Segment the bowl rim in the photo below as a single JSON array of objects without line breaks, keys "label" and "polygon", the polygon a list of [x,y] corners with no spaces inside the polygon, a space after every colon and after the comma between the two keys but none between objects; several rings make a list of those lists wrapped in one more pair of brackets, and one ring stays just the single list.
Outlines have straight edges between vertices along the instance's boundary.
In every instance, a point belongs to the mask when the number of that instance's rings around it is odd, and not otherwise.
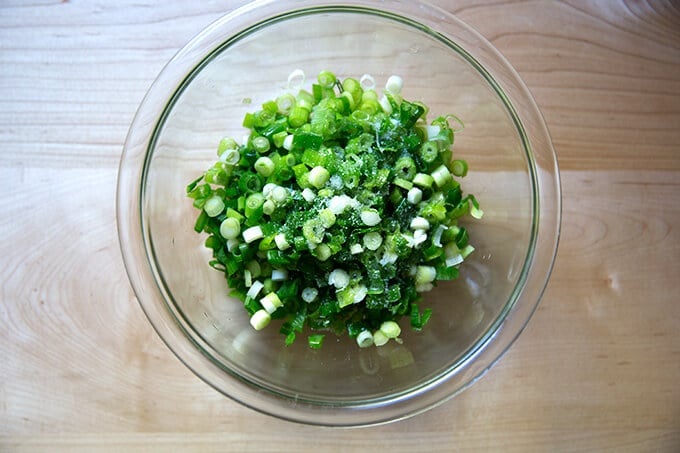
[{"label": "bowl rim", "polygon": [[[120,162],[116,204],[119,242],[126,270],[140,306],[159,336],[180,361],[205,382],[223,394],[250,408],[290,421],[329,426],[366,426],[397,420],[425,411],[457,395],[478,380],[503,356],[524,329],[539,304],[553,267],[559,240],[561,217],[561,196],[557,160],[546,125],[534,100],[521,78],[503,56],[482,36],[453,15],[423,1],[404,2],[385,0],[368,4],[364,1],[302,0],[291,2],[260,0],[245,5],[219,18],[192,39],[168,62],[145,96],[130,127]],[[162,281],[162,275],[154,266],[152,241],[144,219],[144,183],[157,134],[177,98],[192,79],[214,56],[249,34],[272,23],[286,20],[300,15],[321,12],[352,12],[375,15],[405,23],[429,34],[458,52],[483,76],[501,98],[514,122],[525,150],[531,181],[533,219],[530,239],[522,272],[509,300],[482,338],[470,347],[460,360],[440,374],[414,388],[374,399],[340,404],[300,399],[297,395],[281,394],[230,369],[211,357],[209,342],[192,335],[191,324],[177,307]],[[497,65],[518,91],[522,101],[520,112],[488,68]],[[490,60],[482,64],[452,37],[460,34],[490,54]],[[531,133],[541,135],[540,155],[536,155],[520,114],[538,128]],[[462,371],[466,372],[461,385],[451,386],[451,378]],[[235,378],[231,381],[216,379],[217,368]],[[484,359],[471,371],[467,365],[479,358]],[[260,390],[266,390],[270,399],[262,400]],[[164,302],[165,312],[158,303],[150,303],[150,299]],[[546,200],[556,205],[545,211]],[[528,272],[539,265],[544,272]],[[529,299],[527,303],[517,304],[522,296]],[[149,268],[139,269],[139,263],[150,264]],[[530,282],[532,295],[525,294]]]}]

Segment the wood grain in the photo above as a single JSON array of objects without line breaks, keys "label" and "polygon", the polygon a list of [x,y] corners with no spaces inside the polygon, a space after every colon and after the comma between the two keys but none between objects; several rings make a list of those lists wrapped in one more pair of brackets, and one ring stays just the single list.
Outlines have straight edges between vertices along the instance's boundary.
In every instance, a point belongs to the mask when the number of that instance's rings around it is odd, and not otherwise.
[{"label": "wood grain", "polygon": [[196,378],[173,356],[148,325],[128,283],[117,243],[114,202],[118,162],[128,126],[145,92],[166,61],[201,28],[243,2],[148,2],[3,1],[0,9],[0,178],[5,186],[0,203],[0,451],[281,451],[362,451],[369,449],[400,451],[680,451],[680,163],[680,6],[674,1],[464,1],[435,3],[477,28],[509,59],[529,86],[548,123],[561,164],[564,203],[562,237],[555,269],[542,304],[519,341],[488,375],[456,399],[413,419],[362,430],[333,430],[296,425],[259,414],[226,399]]}]

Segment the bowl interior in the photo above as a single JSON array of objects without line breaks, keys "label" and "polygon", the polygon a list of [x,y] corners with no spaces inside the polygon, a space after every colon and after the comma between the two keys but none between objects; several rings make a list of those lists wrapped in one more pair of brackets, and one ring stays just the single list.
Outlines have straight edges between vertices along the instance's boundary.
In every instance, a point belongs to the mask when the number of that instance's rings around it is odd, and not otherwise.
[{"label": "bowl interior", "polygon": [[[430,29],[400,17],[375,11],[337,8],[302,11],[266,20],[236,35],[225,33],[224,42],[201,61],[186,77],[165,108],[154,131],[143,170],[140,212],[149,264],[169,312],[202,355],[224,371],[225,379],[235,376],[261,391],[296,401],[335,406],[377,403],[392,398],[414,394],[466,365],[496,332],[523,287],[535,237],[536,201],[533,166],[523,133],[505,94],[466,51]],[[325,68],[344,78],[371,74],[380,87],[392,73],[403,77],[405,99],[420,100],[432,108],[428,118],[453,113],[463,120],[466,128],[455,136],[454,156],[468,160],[470,172],[461,182],[465,192],[475,193],[485,212],[484,219],[466,223],[475,251],[463,265],[459,280],[439,285],[419,305],[433,308],[433,317],[421,333],[412,333],[407,318],[402,319],[403,345],[392,342],[383,348],[359,349],[351,339],[328,334],[322,350],[310,350],[304,337],[286,348],[275,320],[262,332],[253,331],[240,301],[229,297],[224,275],[209,267],[210,252],[202,245],[205,238],[192,231],[197,212],[185,195],[184,188],[216,160],[216,146],[224,135],[240,139],[246,131],[241,125],[244,114],[284,91],[289,73],[299,68],[312,77]]]}]

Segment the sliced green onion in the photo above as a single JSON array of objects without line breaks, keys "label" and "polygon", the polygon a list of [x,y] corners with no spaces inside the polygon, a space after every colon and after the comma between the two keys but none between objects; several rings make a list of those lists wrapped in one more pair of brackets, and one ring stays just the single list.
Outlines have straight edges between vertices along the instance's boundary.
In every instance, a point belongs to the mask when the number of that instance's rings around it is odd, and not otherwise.
[{"label": "sliced green onion", "polygon": [[418,283],[415,288],[417,292],[427,292],[431,291],[434,287],[434,285],[430,282],[426,282],[424,283]]},{"label": "sliced green onion", "polygon": [[417,172],[415,161],[409,157],[402,157],[397,160],[394,167],[395,174],[400,178],[411,181],[413,179]]},{"label": "sliced green onion", "polygon": [[278,249],[283,251],[289,248],[290,244],[286,238],[285,234],[284,233],[280,233],[276,235],[274,239]]},{"label": "sliced green onion", "polygon": [[370,208],[372,209],[363,209],[360,214],[361,221],[368,226],[374,226],[380,223],[381,218],[377,210]]},{"label": "sliced green onion", "polygon": [[434,181],[433,177],[430,175],[422,173],[418,173],[413,177],[413,182],[414,184],[427,189],[431,188]]},{"label": "sliced green onion", "polygon": [[244,211],[246,218],[257,216],[259,211],[262,207],[265,202],[265,198],[261,193],[257,192],[251,194],[246,198]]},{"label": "sliced green onion", "polygon": [[258,261],[254,260],[250,260],[246,265],[247,270],[249,270],[254,278],[260,276],[262,272],[261,267]]},{"label": "sliced green onion", "polygon": [[379,329],[386,337],[391,339],[396,338],[400,335],[401,329],[399,325],[395,322],[390,320],[391,321],[386,321],[382,323]]},{"label": "sliced green onion", "polygon": [[379,103],[382,109],[386,114],[390,115],[392,112],[392,106],[388,99],[385,95],[384,95],[380,97]]},{"label": "sliced green onion", "polygon": [[[243,301],[254,329],[263,329],[274,317],[280,320],[286,346],[301,335],[303,328],[345,330],[359,347],[380,346],[393,339],[401,345],[399,317],[410,314],[412,329],[420,331],[432,312],[428,308],[421,314],[416,303],[420,293],[432,290],[438,281],[455,279],[459,274],[458,266],[474,249],[468,241],[468,231],[456,223],[468,214],[478,218],[484,214],[473,195],[464,194],[456,178],[467,175],[467,163],[460,159],[452,160],[454,133],[448,122],[455,116],[441,116],[427,124],[427,105],[402,98],[403,80],[397,76],[389,77],[381,94],[375,91],[375,80],[369,75],[338,80],[332,72],[320,71],[308,90],[303,88],[304,72],[296,69],[288,78],[291,91],[261,103],[261,109],[246,114],[242,124],[249,129],[240,142],[226,136],[217,146],[217,162],[185,188],[194,205],[200,212],[193,228],[208,236],[203,244],[214,254],[209,266],[224,272],[233,295]],[[309,347],[320,348],[324,337],[322,333],[307,335]],[[384,350],[394,366],[390,351],[400,350],[398,346]]]},{"label": "sliced green onion", "polygon": [[244,193],[249,193],[256,192],[260,190],[262,186],[262,182],[258,174],[254,173],[247,173],[242,175],[238,181],[238,186],[240,190]]},{"label": "sliced green onion", "polygon": [[284,281],[288,279],[288,273],[286,270],[282,269],[273,269],[272,272],[271,277],[272,281]]},{"label": "sliced green onion", "polygon": [[424,127],[426,135],[426,138],[429,142],[438,138],[440,133],[441,133],[441,127],[438,125],[428,125]]},{"label": "sliced green onion", "polygon": [[437,247],[441,247],[442,246],[441,241],[442,234],[448,229],[448,227],[444,225],[438,225],[432,237],[432,244]]},{"label": "sliced green onion", "polygon": [[472,245],[469,244],[462,249],[464,250],[461,250],[461,254],[463,258],[467,258],[475,249]]},{"label": "sliced green onion", "polygon": [[350,281],[350,277],[348,273],[341,269],[334,269],[329,275],[328,280],[328,284],[334,286],[338,289],[344,289],[348,285]]},{"label": "sliced green onion", "polygon": [[471,194],[469,197],[471,206],[470,209],[470,215],[475,218],[477,219],[481,219],[482,218],[484,214],[483,210],[481,210],[477,201]]},{"label": "sliced green onion", "polygon": [[316,197],[316,195],[313,190],[309,189],[310,188],[306,188],[302,190],[301,194],[304,199],[309,203],[311,203]]},{"label": "sliced green onion", "polygon": [[437,143],[433,141],[428,141],[423,144],[420,149],[420,155],[424,162],[428,163],[432,163],[438,158],[439,154],[439,149]]},{"label": "sliced green onion", "polygon": [[464,261],[464,257],[460,254],[455,254],[455,255],[448,257],[445,261],[446,267],[452,267],[457,265],[463,262]]},{"label": "sliced green onion", "polygon": [[297,162],[295,156],[292,154],[288,154],[281,157],[281,164],[290,167],[294,166]]},{"label": "sliced green onion", "polygon": [[423,283],[428,283],[434,281],[436,274],[436,269],[432,266],[421,266],[416,266],[416,271],[415,280],[416,284]]},{"label": "sliced green onion", "polygon": [[360,102],[363,90],[360,84],[356,79],[351,78],[347,78],[343,80],[342,85],[344,92],[349,92],[352,96],[355,105]]},{"label": "sliced green onion", "polygon": [[431,176],[438,187],[441,188],[445,185],[452,180],[451,174],[446,166],[442,164],[433,171],[432,170]]},{"label": "sliced green onion", "polygon": [[338,307],[343,308],[349,305],[358,303],[362,301],[366,297],[367,293],[367,287],[362,284],[354,284],[346,287],[337,291],[336,294],[338,302]]},{"label": "sliced green onion", "polygon": [[444,247],[445,256],[448,258],[460,254],[460,250],[455,242],[448,242]]},{"label": "sliced green onion", "polygon": [[308,337],[308,346],[313,349],[319,349],[322,347],[323,341],[325,337],[325,334],[313,334]]},{"label": "sliced green onion", "polygon": [[388,337],[380,330],[378,330],[373,333],[373,343],[377,346],[379,347],[384,345],[389,341],[389,337]]},{"label": "sliced green onion", "polygon": [[283,139],[282,144],[281,146],[285,149],[289,151],[292,150],[294,137],[291,133]]},{"label": "sliced green onion", "polygon": [[220,233],[222,237],[226,239],[230,239],[237,238],[240,233],[240,223],[236,218],[230,217],[225,218],[220,225]]},{"label": "sliced green onion", "polygon": [[374,251],[378,249],[382,245],[383,239],[379,232],[369,232],[364,235],[363,239],[363,243],[366,249]]},{"label": "sliced green onion", "polygon": [[296,100],[298,106],[305,109],[310,113],[315,103],[314,97],[312,94],[304,90],[299,90]]},{"label": "sliced green onion", "polygon": [[329,228],[335,224],[336,220],[336,216],[331,209],[326,208],[320,211],[318,215],[324,228]]},{"label": "sliced green onion", "polygon": [[320,219],[316,218],[308,220],[304,223],[302,229],[303,235],[306,240],[314,244],[319,244],[322,242],[325,230]]},{"label": "sliced green onion", "polygon": [[238,247],[240,243],[238,239],[236,238],[232,238],[234,239],[228,239],[226,243],[227,251],[231,253],[232,252]]},{"label": "sliced green onion", "polygon": [[[300,127],[307,122],[309,116],[310,110],[299,105],[292,108],[287,118],[288,122],[291,127],[296,128]],[[284,148],[289,149],[286,145],[286,141],[284,139]]]},{"label": "sliced green onion", "polygon": [[263,203],[262,208],[262,212],[267,215],[272,215],[276,209],[276,204],[271,200],[267,200]]},{"label": "sliced green onion", "polygon": [[362,348],[366,348],[372,346],[374,343],[373,335],[370,331],[366,330],[362,330],[357,336],[356,340],[358,345]]},{"label": "sliced green onion", "polygon": [[254,149],[259,153],[263,153],[267,152],[270,148],[270,144],[268,139],[263,136],[259,136],[252,139],[251,143]]},{"label": "sliced green onion", "polygon": [[283,305],[278,295],[274,292],[267,293],[267,295],[260,299],[260,303],[267,313],[271,314]]},{"label": "sliced green onion", "polygon": [[407,198],[408,202],[414,205],[419,203],[422,199],[422,190],[416,187],[414,187],[408,191]]},{"label": "sliced green onion", "polygon": [[406,190],[409,190],[413,188],[413,184],[412,182],[405,179],[399,178],[395,178],[393,182],[393,184]]},{"label": "sliced green onion", "polygon": [[220,142],[218,146],[217,153],[218,156],[221,157],[225,151],[230,150],[235,150],[239,147],[238,146],[237,142],[232,138],[228,137],[224,137]]},{"label": "sliced green onion", "polygon": [[[378,93],[376,92],[374,88],[364,88],[364,90],[362,94],[361,101],[362,103],[367,102],[373,102],[377,103],[379,99]],[[375,80],[373,80],[373,84],[375,84]]]},{"label": "sliced green onion", "polygon": [[410,228],[416,230],[427,230],[430,228],[430,224],[427,219],[423,218],[424,217],[417,216],[412,219],[410,224]]},{"label": "sliced green onion", "polygon": [[305,287],[300,295],[305,302],[310,303],[316,300],[318,296],[319,291],[315,288],[309,287]]},{"label": "sliced green onion", "polygon": [[366,112],[367,114],[372,115],[378,112],[382,109],[381,104],[376,100],[366,100],[361,102],[359,106],[360,111]]},{"label": "sliced green onion", "polygon": [[310,170],[309,175],[309,181],[312,185],[318,189],[322,187],[327,183],[330,178],[330,173],[324,167],[320,166],[316,166]]},{"label": "sliced green onion", "polygon": [[251,243],[256,240],[260,239],[264,237],[261,227],[259,226],[254,226],[247,229],[242,233],[243,238],[246,243]]},{"label": "sliced green onion", "polygon": [[236,149],[226,149],[221,155],[219,160],[229,165],[235,165],[239,162],[241,157],[239,151]]},{"label": "sliced green onion", "polygon": [[391,75],[388,79],[385,86],[386,91],[392,94],[400,94],[403,86],[403,81],[401,77],[396,75]]},{"label": "sliced green onion", "polygon": [[269,313],[264,309],[260,309],[251,316],[250,321],[251,326],[256,330],[261,330],[267,326],[271,322],[271,317]]},{"label": "sliced green onion", "polygon": [[247,293],[246,296],[252,299],[254,299],[258,296],[260,292],[264,287],[263,283],[262,282],[255,280],[252,284]]},{"label": "sliced green onion", "polygon": [[268,177],[273,173],[275,166],[274,162],[268,157],[264,156],[257,159],[254,165],[255,170],[263,177]]},{"label": "sliced green onion", "polygon": [[288,198],[289,197],[289,193],[287,189],[283,187],[279,186],[277,186],[272,190],[271,197],[272,201],[273,201],[278,204],[284,203]]},{"label": "sliced green onion", "polygon": [[271,183],[266,183],[262,189],[262,194],[265,198],[269,198],[273,192],[274,188],[278,187],[277,184]]},{"label": "sliced green onion", "polygon": [[416,247],[423,243],[427,240],[427,234],[424,229],[416,229],[414,230],[413,239],[413,243],[414,247]]},{"label": "sliced green onion", "polygon": [[291,109],[295,106],[296,100],[294,96],[290,93],[286,93],[279,96],[276,100],[277,107],[279,113],[283,115],[288,115]]},{"label": "sliced green onion", "polygon": [[466,161],[464,160],[454,160],[451,164],[451,170],[454,175],[460,177],[464,177],[467,175],[468,169],[468,165]]},{"label": "sliced green onion", "polygon": [[221,197],[217,196],[211,196],[205,203],[203,207],[206,214],[210,217],[215,217],[220,214],[225,209],[225,204]]},{"label": "sliced green onion", "polygon": [[329,259],[332,253],[331,249],[330,248],[327,244],[321,243],[314,249],[314,255],[319,261],[323,262]]},{"label": "sliced green onion", "polygon": [[[370,119],[370,114],[366,111],[362,109],[358,109],[360,110],[354,110],[350,115],[352,119],[358,122],[362,122],[367,121]],[[364,106],[363,102],[361,105]]]},{"label": "sliced green onion", "polygon": [[226,212],[226,216],[232,218],[234,218],[240,222],[244,220],[245,217],[242,215],[237,211],[231,208],[228,208]]},{"label": "sliced green onion", "polygon": [[375,87],[375,79],[369,74],[364,74],[360,77],[359,81],[360,85],[364,91],[369,90],[373,90]]},{"label": "sliced green onion", "polygon": [[330,209],[333,213],[337,215],[341,215],[346,209],[356,203],[356,200],[353,199],[346,195],[341,195],[339,196],[333,196],[329,202],[328,209]]}]

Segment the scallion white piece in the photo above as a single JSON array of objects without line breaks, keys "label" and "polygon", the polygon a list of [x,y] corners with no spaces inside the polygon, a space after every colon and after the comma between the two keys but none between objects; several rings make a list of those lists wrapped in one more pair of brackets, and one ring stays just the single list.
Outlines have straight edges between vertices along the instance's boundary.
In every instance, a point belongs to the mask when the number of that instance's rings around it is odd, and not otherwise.
[{"label": "scallion white piece", "polygon": [[242,234],[243,238],[246,243],[251,243],[256,240],[260,239],[264,237],[261,227],[257,225],[244,230]]},{"label": "scallion white piece", "polygon": [[260,299],[260,303],[267,313],[271,314],[272,313],[282,306],[282,302],[278,296],[275,292],[272,292]]},{"label": "scallion white piece", "polygon": [[339,290],[344,288],[348,285],[350,281],[350,277],[348,273],[344,270],[340,269],[335,269],[329,273],[328,281],[329,285],[332,285]]},{"label": "scallion white piece", "polygon": [[257,297],[264,286],[262,282],[261,282],[257,280],[255,281],[254,281],[246,294],[246,296],[252,299],[258,298]]},{"label": "scallion white piece", "polygon": [[380,223],[381,219],[380,215],[376,209],[369,208],[367,209],[362,209],[360,216],[361,220],[365,225],[370,226],[374,226]]},{"label": "scallion white piece", "polygon": [[251,316],[250,321],[251,326],[256,330],[261,330],[267,326],[271,320],[271,316],[266,310],[262,309],[256,312]]}]

